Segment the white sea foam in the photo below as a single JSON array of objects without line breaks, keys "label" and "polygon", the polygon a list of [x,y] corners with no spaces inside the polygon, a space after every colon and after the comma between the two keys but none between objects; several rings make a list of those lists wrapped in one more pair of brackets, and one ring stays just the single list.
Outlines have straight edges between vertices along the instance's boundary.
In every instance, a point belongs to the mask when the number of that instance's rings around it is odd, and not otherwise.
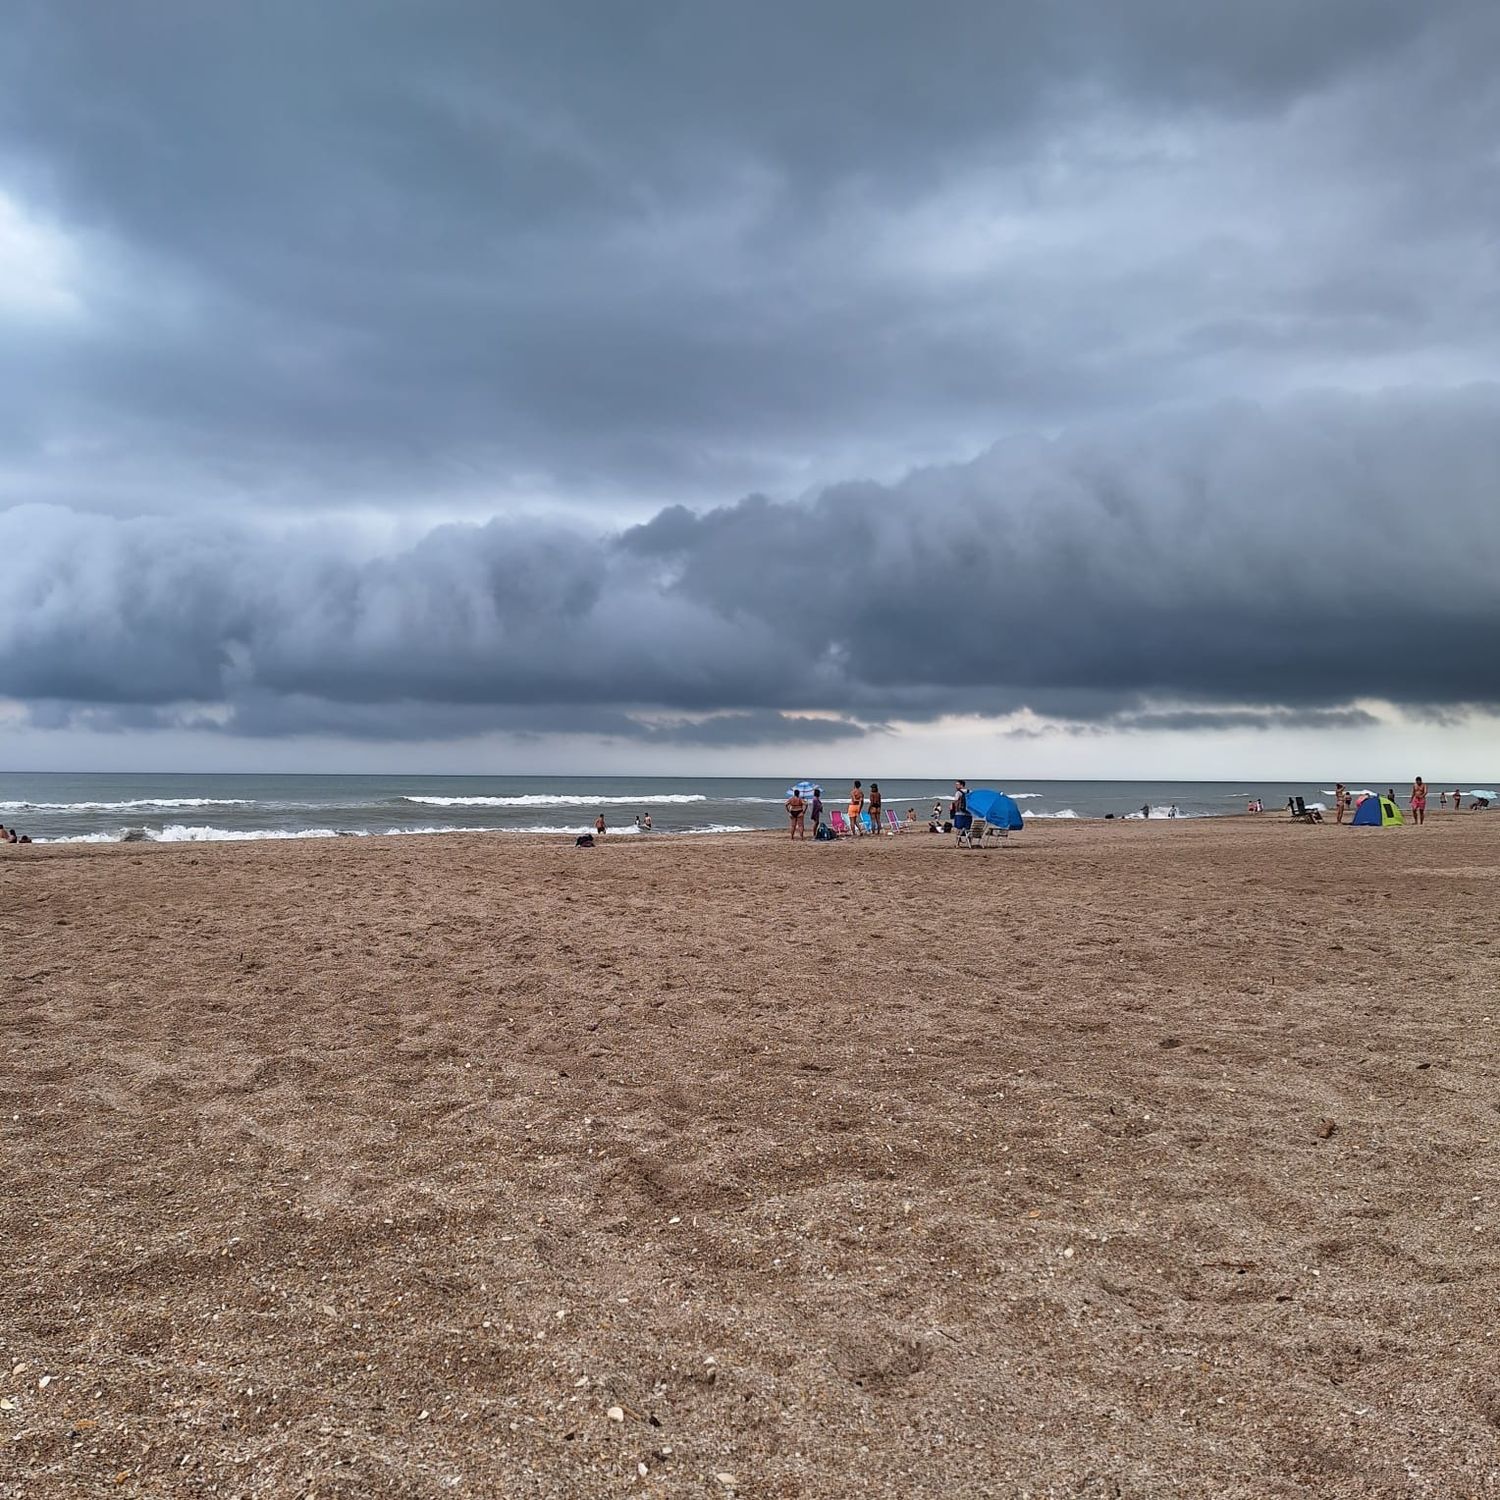
[{"label": "white sea foam", "polygon": [[196,798],[179,798],[175,799],[137,799],[118,801],[46,802],[6,801],[0,803],[0,811],[51,811],[64,812],[119,811],[149,809],[165,810],[256,805],[253,801],[244,799]]},{"label": "white sea foam", "polygon": [[1042,798],[1045,794],[1030,792],[1015,792],[1006,794],[1014,801]]},{"label": "white sea foam", "polygon": [[401,800],[425,805],[447,807],[510,807],[514,808],[587,807],[614,805],[670,805],[699,803],[709,800],[702,794],[648,794],[637,796],[604,795],[588,796],[569,794],[528,794],[513,796],[452,796],[418,795],[405,796]]},{"label": "white sea foam", "polygon": [[[324,828],[230,830],[212,826],[172,824],[158,830],[127,830],[36,838],[36,844],[125,843],[127,833],[143,842],[227,842],[364,837],[425,836],[453,834],[487,834],[576,835],[593,831],[592,825],[530,825],[504,828],[443,826],[395,827],[383,829],[343,830]],[[653,837],[676,837],[686,835],[735,833],[756,831],[749,826],[714,823],[684,830],[653,831]],[[642,832],[632,824],[610,829],[606,838],[635,837]]]},{"label": "white sea foam", "polygon": [[1076,819],[1081,816],[1074,810],[1070,808],[1054,812],[1034,811],[1028,811],[1023,816],[1028,819]]}]

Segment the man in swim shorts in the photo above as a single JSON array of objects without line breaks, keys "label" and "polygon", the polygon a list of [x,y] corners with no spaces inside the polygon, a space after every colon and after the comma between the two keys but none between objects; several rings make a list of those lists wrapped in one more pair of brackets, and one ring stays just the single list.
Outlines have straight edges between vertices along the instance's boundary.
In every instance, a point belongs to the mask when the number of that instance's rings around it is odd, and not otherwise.
[{"label": "man in swim shorts", "polygon": [[961,779],[955,782],[955,792],[950,807],[950,816],[954,830],[960,843],[966,839],[972,826],[972,819],[967,806],[967,789],[965,780]]},{"label": "man in swim shorts", "polygon": [[1425,823],[1425,812],[1427,796],[1427,790],[1422,778],[1418,775],[1415,779],[1411,789],[1409,805],[1415,822],[1419,825]]}]

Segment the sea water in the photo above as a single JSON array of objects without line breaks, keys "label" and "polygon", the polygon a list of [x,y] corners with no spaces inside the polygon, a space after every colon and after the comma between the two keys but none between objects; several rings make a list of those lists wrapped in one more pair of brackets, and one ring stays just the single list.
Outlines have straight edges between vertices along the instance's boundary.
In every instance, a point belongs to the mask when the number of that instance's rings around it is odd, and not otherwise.
[{"label": "sea water", "polygon": [[[602,812],[610,833],[636,836],[636,817],[650,813],[654,835],[700,834],[783,828],[786,791],[805,769],[788,778],[491,776],[418,776],[0,773],[0,821],[41,841],[202,841],[491,832],[564,835],[584,831]],[[1140,818],[1145,807],[1153,818],[1218,816],[1244,812],[1250,799],[1258,796],[1272,813],[1299,795],[1310,805],[1331,802],[1328,779],[1294,783],[1226,782],[1053,781],[996,775],[969,775],[969,785],[1002,789],[1017,799],[1027,819]],[[924,825],[935,803],[946,806],[954,788],[951,777],[879,779],[885,807],[902,817],[913,807]],[[840,776],[820,780],[828,810],[846,805],[851,778]],[[1440,782],[1435,782],[1428,805],[1435,810]],[[1352,783],[1385,789],[1389,780]],[[1490,785],[1459,780],[1451,786]],[[1396,787],[1403,805],[1407,785]]]}]

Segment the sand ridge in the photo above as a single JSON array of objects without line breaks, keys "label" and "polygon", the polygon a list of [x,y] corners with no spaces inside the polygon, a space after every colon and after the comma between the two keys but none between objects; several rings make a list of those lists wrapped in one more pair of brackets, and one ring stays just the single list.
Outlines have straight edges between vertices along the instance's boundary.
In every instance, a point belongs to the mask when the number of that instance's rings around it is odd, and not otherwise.
[{"label": "sand ridge", "polygon": [[1459,1496],[1500,1494],[1500,1353],[1495,1348],[1498,939],[1493,935],[1500,820],[1460,815],[1419,829],[1353,831],[1260,820],[1034,826],[1003,850],[967,854],[921,834],[823,848],[763,835],[619,842],[593,851],[515,836],[0,851],[8,967],[0,1061],[6,1195],[0,1203],[0,1493],[19,1495]]}]

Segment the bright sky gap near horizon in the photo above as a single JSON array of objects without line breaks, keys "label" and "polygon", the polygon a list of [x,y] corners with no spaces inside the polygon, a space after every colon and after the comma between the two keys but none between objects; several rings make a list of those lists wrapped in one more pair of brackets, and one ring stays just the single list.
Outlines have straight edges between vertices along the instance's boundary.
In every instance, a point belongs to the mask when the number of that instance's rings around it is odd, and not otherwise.
[{"label": "bright sky gap near horizon", "polygon": [[799,774],[810,763],[874,777],[984,771],[1053,778],[1494,775],[1500,677],[1500,5],[1456,0],[1197,6],[1178,0],[906,5],[430,4],[80,7],[0,0],[0,761],[7,769]]}]

